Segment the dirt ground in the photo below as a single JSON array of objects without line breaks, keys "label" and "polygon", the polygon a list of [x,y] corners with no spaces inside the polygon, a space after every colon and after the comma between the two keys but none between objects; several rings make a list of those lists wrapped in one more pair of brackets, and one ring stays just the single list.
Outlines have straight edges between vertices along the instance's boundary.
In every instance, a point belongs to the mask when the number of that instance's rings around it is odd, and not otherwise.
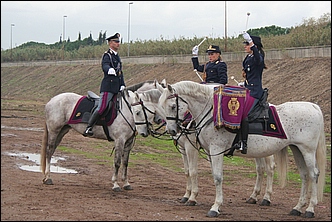
[{"label": "dirt ground", "polygon": [[[263,206],[245,203],[252,192],[255,182],[255,178],[250,178],[245,175],[255,173],[255,169],[247,166],[233,166],[225,165],[223,186],[224,200],[220,215],[216,218],[209,218],[205,216],[214,202],[215,192],[209,162],[201,158],[199,164],[199,193],[196,206],[186,206],[179,201],[185,192],[185,176],[183,172],[176,172],[166,167],[148,162],[128,161],[135,165],[129,167],[128,174],[133,190],[118,192],[112,191],[111,177],[113,170],[112,163],[102,165],[97,159],[89,158],[79,153],[68,153],[57,149],[54,156],[66,157],[66,161],[60,161],[59,166],[77,170],[78,174],[51,173],[54,185],[46,185],[42,183],[43,176],[41,172],[33,172],[19,169],[19,165],[30,163],[25,160],[6,154],[6,152],[15,152],[40,153],[44,119],[33,110],[39,109],[44,105],[37,102],[29,107],[10,109],[1,109],[1,221],[62,221],[66,220],[85,221],[142,221],[146,220],[157,221],[178,221],[182,220],[205,221],[331,221],[331,193],[324,193],[323,202],[319,202],[315,210],[315,218],[311,219],[288,215],[296,204],[300,193],[300,183],[290,181],[283,190],[275,180],[270,206]],[[303,77],[303,70],[311,69],[315,61],[308,61],[299,66],[292,64],[288,67],[283,62],[270,64],[271,79],[266,78],[265,83],[270,89],[271,100],[275,105],[288,100],[300,100],[304,95],[307,101],[317,99],[323,110],[326,123],[326,131],[330,133],[331,86],[330,81],[327,85],[325,81],[331,80],[330,60],[324,60],[324,65],[316,66],[324,69],[314,78],[310,75]],[[61,145],[71,147],[78,151],[99,152],[93,148],[98,139],[86,138],[71,130],[63,139]],[[294,82],[284,76],[277,76],[276,67],[296,70]],[[303,78],[324,81],[323,86],[311,82],[311,89]],[[144,151],[152,148],[142,146],[134,146],[132,153]],[[147,71],[145,79],[152,79],[153,75],[157,76],[159,81],[163,77],[156,73],[149,75]],[[181,157],[179,153],[176,163],[179,167],[183,166]],[[180,81],[182,77],[176,78],[175,73],[168,82]],[[193,80],[197,80],[189,65],[188,72]],[[296,97],[288,91],[288,87],[293,87],[293,91],[297,89]],[[276,90],[280,86],[286,87],[283,94]],[[331,162],[328,161],[327,171],[331,172]],[[2,94],[2,101],[9,98]],[[330,144],[330,134],[327,138],[327,143]],[[262,193],[266,190],[264,181]],[[112,144],[104,149],[112,149]],[[290,158],[290,166],[295,162]],[[260,202],[265,194],[260,194]]]}]

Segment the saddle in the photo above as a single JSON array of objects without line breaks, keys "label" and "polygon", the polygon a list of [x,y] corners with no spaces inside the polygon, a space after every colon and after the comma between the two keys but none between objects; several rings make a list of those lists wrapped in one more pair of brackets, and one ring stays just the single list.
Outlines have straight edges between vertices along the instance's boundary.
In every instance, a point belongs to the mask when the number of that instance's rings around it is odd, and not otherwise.
[{"label": "saddle", "polygon": [[247,118],[249,123],[249,134],[255,134],[280,138],[287,138],[284,132],[275,107],[271,105],[271,107],[267,101],[268,93],[268,88],[264,88],[264,92],[258,103],[249,111],[254,101],[253,97],[249,97],[249,91],[243,87],[231,86],[224,86],[224,89],[215,88],[214,97],[214,111],[213,115],[215,127],[217,128],[225,127],[226,130],[232,133],[236,133],[239,131],[241,122],[244,118]]},{"label": "saddle", "polygon": [[[91,113],[97,108],[99,101],[100,97],[91,91],[88,91],[88,95],[86,96],[82,96],[78,101],[76,104],[68,123],[69,124],[88,123]],[[120,101],[122,95],[119,93],[120,94],[115,94],[112,99],[108,105],[106,110],[105,111],[101,116],[96,123],[96,125],[100,125],[102,126],[109,141],[113,141],[110,137],[109,135],[108,126],[110,126],[114,121],[117,116],[117,112],[119,109],[119,99]]]}]

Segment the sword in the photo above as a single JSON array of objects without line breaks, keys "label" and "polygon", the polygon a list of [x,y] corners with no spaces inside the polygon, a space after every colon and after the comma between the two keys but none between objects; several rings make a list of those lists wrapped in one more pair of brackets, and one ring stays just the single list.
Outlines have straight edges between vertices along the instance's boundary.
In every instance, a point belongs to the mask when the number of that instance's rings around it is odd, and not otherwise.
[{"label": "sword", "polygon": [[[204,81],[203,79],[197,71],[197,69],[194,69],[194,71],[201,81],[201,82],[205,82]],[[198,47],[206,40],[207,40],[208,37],[207,36],[196,46]]]},{"label": "sword", "polygon": [[196,46],[199,47],[208,37],[207,36]]},{"label": "sword", "polygon": [[197,71],[197,69],[194,69],[194,70],[196,74],[200,79],[203,83],[205,81],[203,79]]},{"label": "sword", "polygon": [[229,77],[236,82],[238,85],[239,83],[235,78],[234,76]]}]

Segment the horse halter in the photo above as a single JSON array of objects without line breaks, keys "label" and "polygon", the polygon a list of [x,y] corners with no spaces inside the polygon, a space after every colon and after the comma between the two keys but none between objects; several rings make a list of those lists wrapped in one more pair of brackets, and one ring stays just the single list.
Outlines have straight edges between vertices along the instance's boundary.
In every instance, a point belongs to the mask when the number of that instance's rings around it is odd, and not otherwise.
[{"label": "horse halter", "polygon": [[178,94],[174,93],[176,94],[173,94],[167,97],[167,99],[170,99],[175,98],[176,100],[176,109],[177,107],[176,113],[176,117],[166,117],[166,120],[175,120],[178,126],[179,125],[181,129],[181,127],[182,123],[189,117],[190,113],[191,112],[187,112],[187,113],[184,117],[184,119],[180,119],[179,116],[179,99],[185,103],[188,104],[187,101],[186,101],[182,98],[178,96]]},{"label": "horse halter", "polygon": [[149,125],[150,127],[151,123],[149,123],[146,111],[147,111],[152,114],[155,115],[156,113],[151,111],[148,107],[146,107],[141,99],[139,100],[141,101],[134,103],[132,103],[131,106],[141,105],[144,115],[145,119],[145,122],[135,122],[135,125],[142,125],[146,124],[147,127],[150,132],[150,130]]}]

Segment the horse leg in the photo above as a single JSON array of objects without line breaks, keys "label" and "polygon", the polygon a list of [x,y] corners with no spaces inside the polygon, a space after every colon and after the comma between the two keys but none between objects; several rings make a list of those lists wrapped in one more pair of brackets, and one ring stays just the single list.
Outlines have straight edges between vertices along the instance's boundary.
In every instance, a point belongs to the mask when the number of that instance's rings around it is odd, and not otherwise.
[{"label": "horse leg", "polygon": [[251,194],[249,198],[246,202],[247,203],[252,204],[256,204],[258,200],[258,196],[260,193],[261,189],[262,181],[264,177],[264,172],[266,163],[264,158],[255,158],[256,166],[256,183],[254,187],[253,193]]},{"label": "horse leg", "polygon": [[188,201],[191,194],[191,181],[189,173],[188,158],[188,157],[185,153],[185,148],[182,148],[182,147],[180,144],[179,147],[183,162],[184,166],[184,170],[186,181],[187,181],[186,186],[186,191],[182,198],[181,198],[180,202],[182,203],[186,203]]},{"label": "horse leg", "polygon": [[123,148],[124,144],[122,142],[122,147],[117,140],[116,142],[115,145],[114,151],[115,149],[114,162],[114,170],[112,178],[113,186],[112,190],[117,192],[121,191],[121,189],[118,183],[118,177],[119,171],[121,164],[121,160],[123,152]]},{"label": "horse leg", "polygon": [[304,217],[309,218],[314,218],[314,208],[318,202],[318,188],[317,183],[319,174],[319,170],[316,166],[315,153],[307,153],[303,155],[300,150],[296,147],[290,146],[293,153],[294,154],[294,158],[300,172],[300,176],[302,181],[301,194],[298,203],[289,214],[298,216],[301,215],[301,208],[304,207],[307,201],[309,188],[311,184],[311,194],[308,206],[305,211]]},{"label": "horse leg", "polygon": [[217,146],[210,146],[210,156],[212,171],[213,178],[216,190],[215,201],[214,203],[207,214],[207,217],[217,217],[219,214],[219,208],[223,203],[223,193],[222,189],[223,177],[223,154],[217,154],[220,153],[220,148]]},{"label": "horse leg", "polygon": [[198,152],[196,148],[191,144],[194,140],[194,138],[186,138],[185,145],[185,150],[187,158],[187,164],[189,172],[189,182],[191,186],[189,187],[191,188],[189,200],[187,201],[186,205],[191,206],[195,206],[197,203],[196,198],[198,195]]},{"label": "horse leg", "polygon": [[[299,200],[297,204],[292,210],[290,213],[290,215],[299,216],[302,214],[301,210],[306,204],[308,192],[308,188],[309,182],[308,174],[305,162],[302,154],[298,148],[290,145],[289,147],[290,147],[293,153],[294,159],[298,169],[299,170],[302,183],[301,186],[301,191]],[[312,214],[313,212],[313,206],[311,210]]]},{"label": "horse leg", "polygon": [[[46,147],[42,148],[46,150],[42,152],[41,159],[41,163],[44,163],[41,167],[44,174],[43,183],[44,184],[49,185],[53,185],[53,182],[50,175],[51,159],[54,153],[56,148],[60,143],[64,135],[69,131],[71,127],[67,125],[63,126],[60,130],[60,132],[57,130],[53,131],[55,130],[49,129],[46,124],[45,126],[44,139],[45,140],[42,145]],[[48,141],[47,142],[47,143],[44,142]]]},{"label": "horse leg", "polygon": [[122,181],[124,182],[123,189],[126,190],[133,190],[133,189],[130,184],[128,178],[128,173],[127,175],[128,170],[128,166],[129,160],[130,152],[133,146],[132,139],[131,142],[127,145],[125,147],[123,156],[122,165]]},{"label": "horse leg", "polygon": [[271,203],[270,198],[272,194],[273,177],[274,173],[275,166],[274,157],[272,156],[267,156],[269,157],[261,158],[255,158],[256,166],[256,174],[257,172],[256,182],[253,193],[251,194],[249,199],[245,203],[256,204],[258,200],[258,196],[260,193],[261,189],[262,181],[264,177],[264,170],[266,170],[267,176],[267,180],[265,194],[262,201],[260,205],[263,206],[270,206]]},{"label": "horse leg", "polygon": [[267,178],[265,193],[262,201],[260,205],[263,206],[270,206],[271,202],[272,189],[273,183],[274,170],[276,165],[275,164],[274,157],[272,154],[271,156],[265,157],[265,162]]}]

